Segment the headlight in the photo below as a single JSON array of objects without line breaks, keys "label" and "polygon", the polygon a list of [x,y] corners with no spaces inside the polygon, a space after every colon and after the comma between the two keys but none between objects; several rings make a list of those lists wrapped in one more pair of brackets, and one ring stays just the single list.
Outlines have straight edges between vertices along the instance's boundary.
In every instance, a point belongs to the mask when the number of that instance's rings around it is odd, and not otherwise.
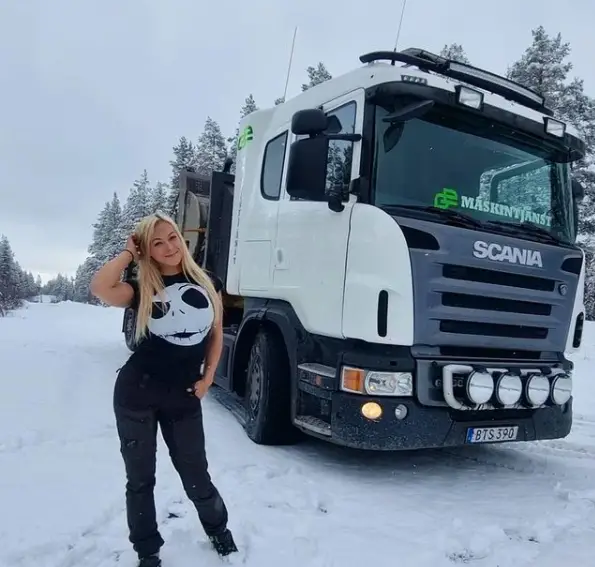
[{"label": "headlight", "polygon": [[411,373],[405,372],[391,372],[371,371],[350,367],[343,367],[341,374],[341,389],[346,392],[364,394],[383,396],[413,396],[413,377]]},{"label": "headlight", "polygon": [[569,401],[572,391],[572,377],[565,373],[563,374],[559,374],[554,378],[552,386],[552,399],[555,404],[562,405]]},{"label": "headlight", "polygon": [[548,378],[541,374],[533,374],[528,379],[526,383],[525,392],[526,397],[529,403],[534,406],[541,406],[547,401],[550,391],[550,386]]},{"label": "headlight", "polygon": [[523,389],[522,386],[522,381],[520,376],[509,373],[503,373],[497,380],[495,389],[497,402],[502,405],[507,406],[516,404],[521,398]]},{"label": "headlight", "polygon": [[481,372],[473,371],[466,380],[466,393],[469,400],[478,405],[487,403],[491,398],[494,392],[494,381],[491,375],[487,372]]}]

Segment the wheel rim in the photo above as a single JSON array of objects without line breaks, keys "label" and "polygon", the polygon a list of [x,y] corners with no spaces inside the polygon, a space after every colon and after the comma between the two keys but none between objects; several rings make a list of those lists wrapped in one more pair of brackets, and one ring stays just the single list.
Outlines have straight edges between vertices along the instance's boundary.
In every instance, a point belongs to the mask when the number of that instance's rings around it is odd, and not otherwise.
[{"label": "wheel rim", "polygon": [[251,359],[250,371],[248,405],[249,411],[252,417],[256,417],[258,411],[260,399],[262,379],[263,377],[263,368],[262,359],[259,352],[255,351]]}]

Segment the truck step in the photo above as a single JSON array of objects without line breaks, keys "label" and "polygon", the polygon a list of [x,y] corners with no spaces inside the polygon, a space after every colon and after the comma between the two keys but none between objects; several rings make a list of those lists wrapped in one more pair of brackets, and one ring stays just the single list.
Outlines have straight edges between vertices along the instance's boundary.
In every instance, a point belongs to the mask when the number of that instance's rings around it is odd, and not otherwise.
[{"label": "truck step", "polygon": [[326,422],[316,417],[307,415],[297,415],[294,421],[295,425],[314,432],[320,435],[331,436],[331,426]]}]

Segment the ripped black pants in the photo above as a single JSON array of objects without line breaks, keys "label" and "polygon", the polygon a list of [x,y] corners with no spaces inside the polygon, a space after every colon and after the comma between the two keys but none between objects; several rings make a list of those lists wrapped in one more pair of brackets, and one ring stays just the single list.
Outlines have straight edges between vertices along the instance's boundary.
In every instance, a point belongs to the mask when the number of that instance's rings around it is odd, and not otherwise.
[{"label": "ripped black pants", "polygon": [[156,466],[156,433],[159,425],[173,464],[181,479],[186,494],[196,507],[200,521],[207,535],[213,535],[221,532],[227,527],[228,515],[226,507],[208,472],[202,414],[201,401],[182,387],[172,388],[156,382],[147,375],[126,364],[119,373],[114,390],[114,408],[121,452],[124,462],[127,480],[126,487],[126,502],[129,537],[134,549],[141,557],[157,552],[164,543],[157,526],[154,494]]}]

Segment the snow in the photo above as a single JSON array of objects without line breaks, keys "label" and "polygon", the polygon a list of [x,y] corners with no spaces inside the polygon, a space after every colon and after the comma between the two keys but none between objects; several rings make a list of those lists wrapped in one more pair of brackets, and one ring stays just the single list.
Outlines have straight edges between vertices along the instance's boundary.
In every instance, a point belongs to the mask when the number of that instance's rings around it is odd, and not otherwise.
[{"label": "snow", "polygon": [[[159,447],[156,498],[164,538],[164,567],[216,566],[224,563],[266,567],[398,566],[435,567],[467,564],[479,567],[582,566],[591,564],[595,543],[595,384],[588,369],[595,358],[595,324],[586,324],[584,349],[573,357],[577,368],[574,429],[566,440],[408,453],[361,453],[312,440],[295,447],[261,447],[250,442],[233,416],[210,397],[205,400],[205,424],[211,473],[230,510],[230,524],[242,553],[221,561],[210,548],[162,443]],[[111,407],[113,383],[118,369],[128,356],[120,330],[121,310],[67,302],[30,304],[0,320],[0,472],[0,567],[115,567],[136,565],[128,540],[124,509],[124,475]]]}]

